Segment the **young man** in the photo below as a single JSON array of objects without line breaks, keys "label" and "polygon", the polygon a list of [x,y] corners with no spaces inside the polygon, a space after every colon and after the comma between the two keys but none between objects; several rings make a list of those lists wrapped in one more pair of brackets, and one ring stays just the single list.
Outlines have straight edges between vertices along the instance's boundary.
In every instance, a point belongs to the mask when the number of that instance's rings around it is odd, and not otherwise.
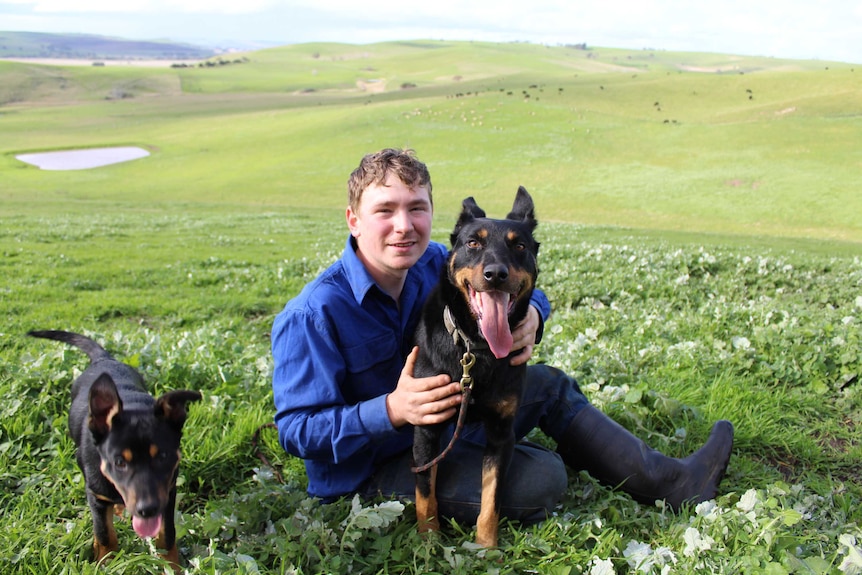
[{"label": "young man", "polygon": [[[280,443],[287,452],[306,460],[309,494],[329,501],[356,493],[413,499],[416,483],[411,470],[413,425],[438,423],[456,415],[461,399],[459,384],[444,376],[413,378],[416,351],[410,345],[424,300],[438,280],[448,248],[430,240],[433,207],[431,179],[426,166],[409,151],[386,149],[364,157],[349,179],[346,218],[350,234],[342,257],[302,290],[275,319],[271,336],[274,362],[273,389]],[[502,515],[528,523],[544,519],[554,508],[567,486],[566,464],[576,470],[584,469],[604,483],[618,487],[648,505],[663,498],[672,508],[713,498],[730,458],[734,432],[730,422],[717,421],[705,446],[686,459],[674,459],[657,452],[590,405],[575,381],[560,371],[544,365],[531,365],[515,427],[519,439],[537,426],[558,444],[556,453],[525,441],[518,442],[503,493]],[[438,466],[437,493],[441,515],[469,523],[477,518],[480,500],[483,429],[478,424],[466,426],[452,451]],[[529,315],[513,332],[513,363],[527,363],[551,309],[545,294],[535,291]]]}]

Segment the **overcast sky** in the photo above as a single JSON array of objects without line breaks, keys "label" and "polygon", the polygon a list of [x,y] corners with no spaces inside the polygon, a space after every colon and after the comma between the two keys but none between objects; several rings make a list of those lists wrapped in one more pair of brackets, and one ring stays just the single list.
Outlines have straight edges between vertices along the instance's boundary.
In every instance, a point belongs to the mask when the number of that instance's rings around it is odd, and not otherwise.
[{"label": "overcast sky", "polygon": [[526,41],[553,45],[584,42],[593,46],[698,51],[791,58],[830,60],[862,63],[862,0],[690,0],[519,0],[510,3],[503,0],[215,0],[0,0],[0,31],[70,32],[99,34],[132,39],[166,39],[212,45],[249,47],[321,41],[362,44],[388,40],[443,39],[501,41]]}]

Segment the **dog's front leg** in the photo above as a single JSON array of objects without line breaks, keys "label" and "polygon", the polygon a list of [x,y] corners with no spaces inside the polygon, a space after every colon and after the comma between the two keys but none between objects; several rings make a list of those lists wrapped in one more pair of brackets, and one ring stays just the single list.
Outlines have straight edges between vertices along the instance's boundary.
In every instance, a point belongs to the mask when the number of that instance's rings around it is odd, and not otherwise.
[{"label": "dog's front leg", "polygon": [[155,541],[155,545],[161,557],[170,563],[175,573],[180,573],[181,569],[179,562],[179,554],[176,542],[175,511],[176,499],[176,489],[174,486],[170,493],[168,504],[165,507],[162,517],[162,527]]},{"label": "dog's front leg", "polygon": [[93,520],[94,540],[94,560],[97,562],[101,561],[110,553],[119,549],[117,536],[114,527],[114,512],[115,506],[114,502],[106,498],[103,498],[87,489],[87,498]]},{"label": "dog's front leg", "polygon": [[[427,470],[416,472],[416,510],[418,526],[420,533],[439,530],[440,526],[436,493],[437,464]],[[422,467],[434,459],[440,452],[440,446],[441,426],[416,426],[414,433],[414,443],[413,450],[415,467]]]},{"label": "dog's front leg", "polygon": [[508,423],[486,424],[487,443],[483,459],[480,512],[477,521],[476,543],[483,547],[496,547],[498,543],[498,531],[502,498],[503,484],[513,452],[515,442],[510,420]]}]

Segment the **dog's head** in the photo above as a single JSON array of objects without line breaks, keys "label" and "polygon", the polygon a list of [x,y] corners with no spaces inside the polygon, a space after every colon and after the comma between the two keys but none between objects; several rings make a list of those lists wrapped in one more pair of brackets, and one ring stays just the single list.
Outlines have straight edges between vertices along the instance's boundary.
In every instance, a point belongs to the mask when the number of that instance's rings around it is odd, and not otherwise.
[{"label": "dog's head", "polygon": [[451,235],[452,246],[448,264],[448,277],[451,284],[456,288],[477,324],[479,331],[497,358],[506,357],[512,350],[513,340],[511,330],[525,317],[538,274],[537,259],[539,244],[532,235],[537,223],[532,199],[524,187],[519,187],[512,210],[504,219],[489,219],[471,196],[463,201],[461,214]]},{"label": "dog's head", "polygon": [[145,405],[124,406],[111,375],[103,374],[92,385],[89,395],[89,414],[88,425],[101,460],[100,471],[115,487],[123,499],[126,509],[131,513],[134,530],[140,537],[155,537],[162,528],[162,515],[169,503],[180,459],[180,440],[187,415],[186,403],[202,399],[199,392],[186,390],[172,391]]}]

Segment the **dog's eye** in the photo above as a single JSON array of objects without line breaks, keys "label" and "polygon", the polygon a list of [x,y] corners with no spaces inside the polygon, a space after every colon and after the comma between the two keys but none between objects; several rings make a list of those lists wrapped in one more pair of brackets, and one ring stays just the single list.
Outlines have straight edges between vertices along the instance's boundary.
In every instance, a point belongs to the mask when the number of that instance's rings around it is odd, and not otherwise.
[{"label": "dog's eye", "polygon": [[114,463],[114,467],[118,469],[119,470],[123,470],[127,467],[127,462],[122,456],[118,456],[117,458],[116,456]]},{"label": "dog's eye", "polygon": [[481,244],[478,240],[474,239],[470,239],[465,244],[467,248],[472,249],[477,249],[481,248]]},{"label": "dog's eye", "polygon": [[518,242],[514,245],[514,249],[517,251],[522,251],[526,250],[526,244],[523,242]]}]

